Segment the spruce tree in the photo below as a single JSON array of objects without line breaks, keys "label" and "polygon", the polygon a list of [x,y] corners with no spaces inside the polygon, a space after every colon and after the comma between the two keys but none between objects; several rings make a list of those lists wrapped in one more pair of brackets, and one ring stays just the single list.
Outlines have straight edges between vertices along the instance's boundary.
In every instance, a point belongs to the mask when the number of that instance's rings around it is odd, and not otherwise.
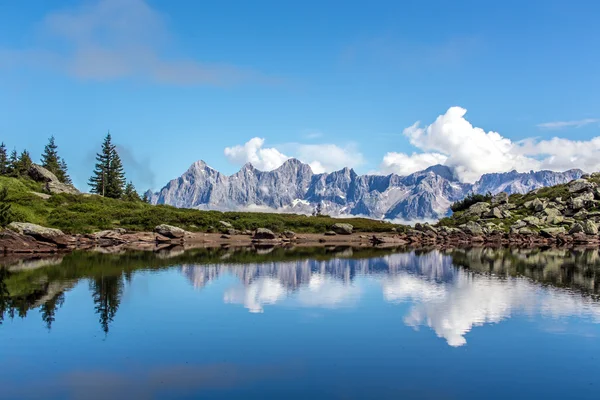
[{"label": "spruce tree", "polygon": [[15,176],[17,175],[18,161],[18,157],[16,149],[13,149],[9,158],[8,165],[8,174],[11,176]]},{"label": "spruce tree", "polygon": [[134,186],[132,182],[128,182],[124,190],[123,196],[123,200],[130,201],[141,201],[141,199]]},{"label": "spruce tree", "polygon": [[27,174],[33,163],[29,153],[27,150],[23,150],[20,155],[17,162],[16,171],[16,175],[19,176],[24,176]]},{"label": "spruce tree", "polygon": [[112,139],[110,133],[108,133],[102,145],[101,152],[96,155],[97,162],[92,176],[89,180],[89,184],[91,188],[90,192],[113,198],[119,198],[122,196],[125,183],[123,168],[122,163],[116,149],[116,146],[112,144]]},{"label": "spruce tree", "polygon": [[59,164],[59,171],[57,175],[58,179],[63,183],[72,185],[72,181],[68,173],[68,168],[65,160],[61,158]]},{"label": "spruce tree", "polygon": [[122,198],[125,186],[125,176],[123,166],[119,155],[114,145],[111,154],[110,165],[108,173],[107,186],[107,192],[106,196],[113,198]]},{"label": "spruce tree", "polygon": [[2,142],[0,145],[0,175],[7,175],[9,170],[8,156],[5,144]]},{"label": "spruce tree", "polygon": [[59,157],[57,151],[58,147],[56,145],[54,136],[50,136],[48,144],[45,147],[41,159],[41,166],[45,168],[54,174],[58,177],[60,168]]}]

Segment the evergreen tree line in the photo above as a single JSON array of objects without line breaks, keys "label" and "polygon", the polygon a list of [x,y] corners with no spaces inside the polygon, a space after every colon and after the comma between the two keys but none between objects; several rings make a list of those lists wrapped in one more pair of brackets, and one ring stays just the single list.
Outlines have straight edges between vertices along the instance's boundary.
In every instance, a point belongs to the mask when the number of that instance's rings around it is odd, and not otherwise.
[{"label": "evergreen tree line", "polygon": [[[14,177],[22,177],[26,176],[33,163],[29,152],[25,149],[19,154],[16,149],[13,149],[9,156],[5,143],[3,141],[0,145],[0,175]],[[73,184],[68,173],[68,168],[65,160],[58,155],[58,147],[55,143],[55,139],[52,135],[45,147],[39,164],[54,174],[60,182],[67,184]]]},{"label": "evergreen tree line", "polygon": [[[100,151],[96,156],[96,166],[88,183],[93,193],[107,197],[129,201],[142,201],[132,182],[126,182],[125,175],[122,162],[116,147],[112,142],[112,138],[109,132],[104,140]],[[5,143],[0,143],[0,175],[14,177],[26,177],[33,163],[29,152],[25,149],[19,154],[15,148],[9,155]],[[58,153],[58,147],[55,142],[55,138],[51,135],[40,159],[40,165],[54,174],[61,183],[72,184],[66,161]]]}]

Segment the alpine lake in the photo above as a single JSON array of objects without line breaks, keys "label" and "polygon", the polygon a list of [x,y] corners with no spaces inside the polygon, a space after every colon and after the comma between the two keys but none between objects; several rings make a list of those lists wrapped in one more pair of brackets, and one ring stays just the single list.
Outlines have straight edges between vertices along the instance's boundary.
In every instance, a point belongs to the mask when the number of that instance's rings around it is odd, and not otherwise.
[{"label": "alpine lake", "polygon": [[529,249],[493,248],[440,249],[323,247],[220,248],[174,249],[157,252],[80,252],[44,258],[0,259],[0,399],[160,399],[164,398],[215,399],[568,399],[600,399],[600,251],[596,249],[539,248]]}]

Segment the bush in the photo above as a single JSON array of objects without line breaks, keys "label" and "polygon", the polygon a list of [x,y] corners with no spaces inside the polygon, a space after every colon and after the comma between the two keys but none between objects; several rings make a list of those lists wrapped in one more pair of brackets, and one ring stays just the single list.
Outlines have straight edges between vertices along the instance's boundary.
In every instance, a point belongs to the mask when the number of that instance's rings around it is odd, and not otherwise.
[{"label": "bush", "polygon": [[468,195],[462,200],[456,202],[451,205],[451,210],[454,212],[464,211],[474,204],[481,202],[487,202],[491,201],[492,196],[489,192],[484,195],[472,193]]}]

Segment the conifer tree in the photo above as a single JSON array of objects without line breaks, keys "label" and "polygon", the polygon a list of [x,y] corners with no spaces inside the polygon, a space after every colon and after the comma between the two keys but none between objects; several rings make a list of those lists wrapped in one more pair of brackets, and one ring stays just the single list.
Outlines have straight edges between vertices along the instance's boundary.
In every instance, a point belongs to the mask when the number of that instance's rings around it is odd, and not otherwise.
[{"label": "conifer tree", "polygon": [[130,201],[141,201],[141,199],[134,186],[132,182],[130,180],[125,187],[123,195],[123,200]]},{"label": "conifer tree", "polygon": [[49,171],[58,176],[59,168],[60,170],[59,157],[57,151],[58,147],[56,145],[54,136],[51,136],[48,143],[45,147],[41,159],[41,166],[45,168]]},{"label": "conifer tree", "polygon": [[16,175],[19,176],[23,176],[27,174],[33,163],[29,153],[27,150],[23,150],[20,155],[16,164]]},{"label": "conifer tree", "polygon": [[68,168],[65,160],[61,158],[59,164],[59,172],[57,175],[58,179],[63,183],[72,185],[72,181],[68,173]]},{"label": "conifer tree", "polygon": [[17,175],[18,161],[18,157],[16,149],[13,149],[9,158],[8,165],[8,174],[12,176],[16,176]]},{"label": "conifer tree", "polygon": [[0,175],[7,175],[9,171],[8,155],[7,152],[5,144],[2,142],[0,145]]},{"label": "conifer tree", "polygon": [[115,146],[112,142],[112,138],[109,132],[102,143],[101,152],[96,155],[97,162],[92,176],[89,180],[89,184],[91,188],[90,192],[113,198],[120,198],[123,193],[125,181],[122,163]]}]

